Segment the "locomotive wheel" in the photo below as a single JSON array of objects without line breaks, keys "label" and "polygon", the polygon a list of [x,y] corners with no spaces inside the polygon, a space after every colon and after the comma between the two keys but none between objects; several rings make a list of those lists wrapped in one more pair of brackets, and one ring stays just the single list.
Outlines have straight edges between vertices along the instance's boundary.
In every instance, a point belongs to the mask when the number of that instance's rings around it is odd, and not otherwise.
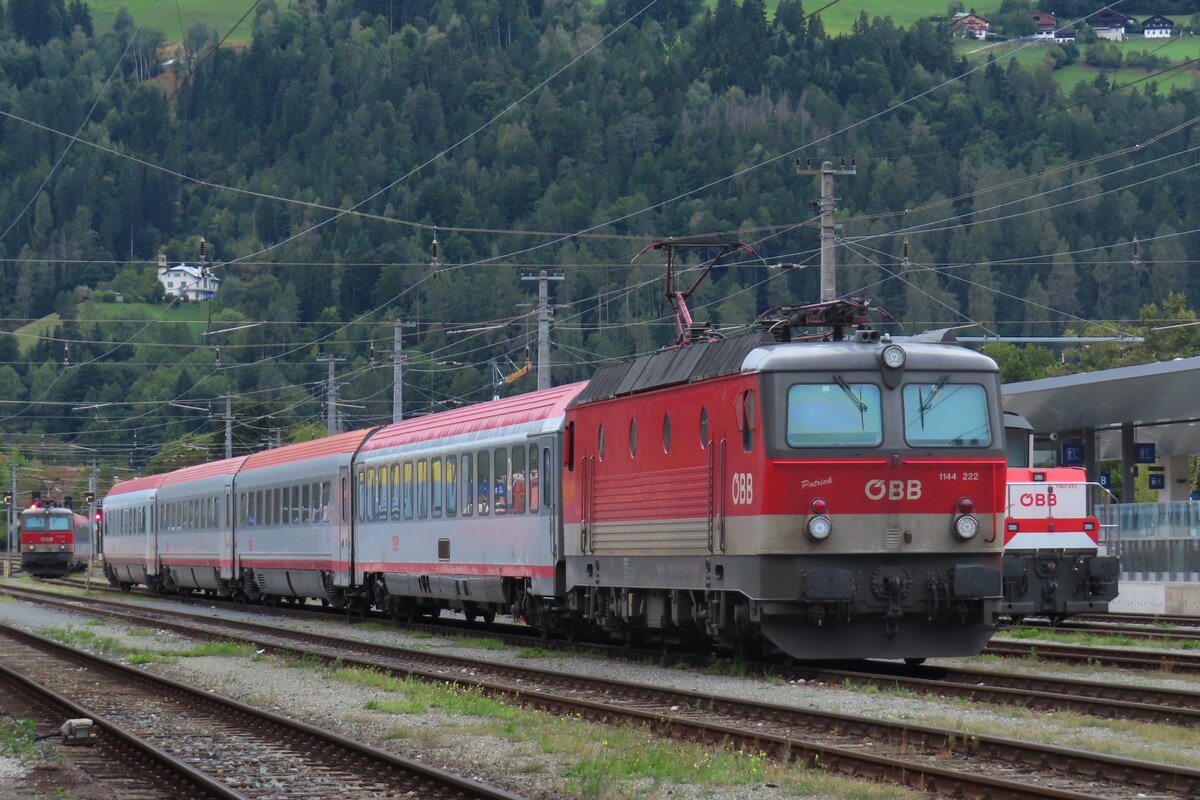
[{"label": "locomotive wheel", "polygon": [[905,664],[911,666],[919,666],[926,662],[926,658],[922,657],[909,657],[904,659]]}]

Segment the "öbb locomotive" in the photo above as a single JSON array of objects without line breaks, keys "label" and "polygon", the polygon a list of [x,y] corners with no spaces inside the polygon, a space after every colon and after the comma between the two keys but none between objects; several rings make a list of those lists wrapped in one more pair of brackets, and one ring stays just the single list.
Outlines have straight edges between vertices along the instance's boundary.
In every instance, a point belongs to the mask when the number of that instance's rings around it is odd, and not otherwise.
[{"label": "\u00f6bb locomotive", "polygon": [[1004,416],[1009,465],[1007,481],[1002,611],[1018,622],[1027,616],[1045,617],[1056,623],[1079,613],[1105,613],[1118,592],[1119,558],[1106,554],[1100,540],[1101,527],[1098,518],[1092,513],[1090,495],[1099,486],[1087,480],[1086,471],[1080,467],[1033,467],[1032,426],[1022,417],[1007,411]]},{"label": "\u00f6bb locomotive", "polygon": [[69,508],[52,505],[35,505],[21,511],[19,525],[19,536],[22,568],[31,575],[45,578],[62,577],[71,572],[84,569],[92,556],[92,544],[91,525],[87,518],[74,512]]},{"label": "\u00f6bb locomotive", "polygon": [[981,354],[930,340],[893,341],[870,326],[868,301],[844,300],[772,310],[748,334],[725,339],[693,323],[685,303],[692,290],[675,289],[670,244],[666,280],[680,335],[674,347],[599,371],[590,380],[117,484],[106,497],[105,570],[111,582],[266,601],[313,598],[337,607],[375,608],[408,619],[455,609],[472,619],[508,613],[550,636],[589,637],[667,647],[716,646],[724,650],[781,652],[799,659],[905,658],[979,653],[993,632],[1001,596],[1001,557],[1006,463],[996,363]]}]

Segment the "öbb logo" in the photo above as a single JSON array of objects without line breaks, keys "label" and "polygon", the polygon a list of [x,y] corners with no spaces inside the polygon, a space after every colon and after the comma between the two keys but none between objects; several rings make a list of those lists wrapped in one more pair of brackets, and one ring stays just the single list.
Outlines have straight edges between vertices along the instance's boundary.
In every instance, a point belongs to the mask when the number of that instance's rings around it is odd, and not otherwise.
[{"label": "\u00f6bb logo", "polygon": [[880,479],[875,479],[867,482],[865,486],[865,494],[869,500],[876,501],[886,498],[890,500],[918,500],[922,495],[922,485],[920,480],[893,480],[887,481]]},{"label": "\u00f6bb logo", "polygon": [[1020,504],[1024,507],[1053,507],[1057,505],[1058,500],[1057,495],[1053,494],[1029,493],[1023,493],[1020,497]]}]

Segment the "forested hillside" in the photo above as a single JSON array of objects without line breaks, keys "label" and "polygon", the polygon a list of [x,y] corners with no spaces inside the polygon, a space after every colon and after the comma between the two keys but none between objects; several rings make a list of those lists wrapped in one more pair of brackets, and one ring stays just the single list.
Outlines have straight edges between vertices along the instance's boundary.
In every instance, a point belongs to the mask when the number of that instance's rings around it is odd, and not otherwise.
[{"label": "forested hillside", "polygon": [[[633,257],[655,239],[698,235],[747,241],[763,256],[718,271],[697,296],[697,316],[722,327],[742,326],[767,307],[817,297],[816,178],[797,174],[795,160],[853,160],[858,174],[837,178],[840,293],[868,293],[911,330],[978,322],[973,334],[1123,333],[1190,318],[1200,294],[1200,189],[1197,90],[1160,92],[1153,78],[1117,90],[1104,78],[1063,93],[1047,70],[1028,71],[1013,62],[967,63],[936,19],[904,27],[864,16],[849,35],[832,37],[798,0],[782,0],[770,17],[762,0],[655,0],[436,0],[262,0],[253,11],[254,37],[246,46],[217,46],[225,31],[198,24],[175,46],[123,13],[111,33],[93,34],[79,24],[80,4],[53,1],[63,12],[48,29],[6,13],[0,40],[0,246],[5,278],[0,284],[0,392],[9,444],[27,457],[99,460],[142,469],[173,465],[224,450],[220,418],[231,393],[237,452],[323,427],[325,356],[336,357],[346,427],[390,418],[393,319],[405,319],[407,414],[491,396],[494,370],[509,374],[529,353],[537,288],[522,271],[556,269],[555,383],[586,377],[602,360],[650,351],[671,341],[658,254]],[[222,286],[202,325],[167,313],[154,275],[157,256],[192,261],[202,235]],[[1006,353],[1009,378],[1162,355],[1150,347],[1082,353]],[[1195,355],[1196,342],[1185,329],[1166,354]],[[55,312],[59,324],[20,329]],[[530,390],[531,376],[500,391]],[[767,268],[782,261],[805,267],[788,271]]]}]

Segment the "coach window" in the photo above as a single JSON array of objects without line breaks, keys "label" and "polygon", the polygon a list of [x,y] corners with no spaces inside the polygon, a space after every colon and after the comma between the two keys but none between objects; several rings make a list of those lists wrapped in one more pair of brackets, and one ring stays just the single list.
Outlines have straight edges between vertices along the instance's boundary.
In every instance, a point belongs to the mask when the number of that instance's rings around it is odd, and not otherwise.
[{"label": "coach window", "polygon": [[390,519],[396,521],[401,520],[401,503],[402,485],[400,469],[400,465],[397,463],[390,465],[389,496],[390,494]]},{"label": "coach window", "polygon": [[491,487],[490,478],[491,474],[490,467],[490,454],[486,451],[478,451],[476,458],[477,477],[476,490],[476,503],[479,515],[485,515],[489,512],[490,506]]},{"label": "coach window", "polygon": [[403,471],[403,497],[402,499],[404,519],[409,520],[414,519],[414,468],[412,462],[404,462],[402,469]]},{"label": "coach window", "polygon": [[365,470],[360,468],[357,472],[357,518],[358,522],[365,522],[366,496]]},{"label": "coach window", "polygon": [[511,514],[522,514],[526,512],[526,501],[527,485],[525,471],[525,457],[526,451],[524,445],[517,445],[512,449],[511,460],[512,474],[510,498]]},{"label": "coach window", "polygon": [[474,488],[472,462],[472,457],[469,453],[461,456],[460,465],[461,465],[460,478],[462,482],[462,490],[460,494],[462,501],[462,512],[463,516],[472,516],[474,509]]},{"label": "coach window", "polygon": [[311,487],[308,483],[301,486],[300,518],[302,523],[307,524],[312,520],[311,511],[312,506]]},{"label": "coach window", "polygon": [[530,444],[528,448],[528,502],[530,513],[538,513],[539,497],[539,477],[538,473],[539,459],[539,447],[535,444]]},{"label": "coach window", "polygon": [[424,459],[417,461],[417,491],[416,495],[417,503],[417,518],[424,519],[428,517],[429,490],[428,467],[428,462]]},{"label": "coach window", "polygon": [[458,477],[457,462],[457,456],[450,455],[445,458],[445,515],[449,518],[455,517],[457,513],[458,502],[457,481]]},{"label": "coach window", "polygon": [[263,520],[265,508],[264,501],[264,494],[261,490],[255,493],[255,503],[256,519]]},{"label": "coach window", "polygon": [[605,455],[605,428],[603,424],[600,424],[598,432],[597,452],[599,460],[603,462]]},{"label": "coach window", "polygon": [[702,406],[700,413],[700,424],[699,426],[701,447],[706,449],[709,438],[709,420],[706,406]]},{"label": "coach window", "polygon": [[[269,523],[273,525],[280,525],[283,521],[283,501],[282,488],[276,487],[269,491],[271,499],[269,505]],[[360,513],[364,513],[360,508]]]},{"label": "coach window", "polygon": [[378,468],[378,484],[379,490],[377,519],[383,521],[387,521],[389,517],[389,492],[390,484],[388,479],[389,471],[387,465],[383,465]]},{"label": "coach window", "polygon": [[374,522],[378,518],[377,514],[379,510],[379,487],[377,482],[379,479],[379,474],[377,470],[373,468],[367,470],[367,522]]},{"label": "coach window", "polygon": [[669,413],[664,413],[663,424],[663,447],[664,453],[669,453],[671,442],[671,419]]},{"label": "coach window", "polygon": [[629,436],[629,450],[631,458],[636,457],[637,445],[637,426],[636,419],[630,419]]},{"label": "coach window", "polygon": [[442,514],[443,498],[443,488],[442,459],[440,457],[431,459],[430,464],[431,498],[431,516],[434,518],[440,518]]},{"label": "coach window", "polygon": [[542,502],[544,507],[548,508],[552,505],[553,499],[554,484],[553,479],[555,474],[551,460],[552,456],[552,452],[550,448],[543,448],[542,453],[541,482],[540,493],[543,499]]},{"label": "coach window", "polygon": [[508,454],[507,448],[496,448],[494,452],[494,463],[495,479],[493,483],[492,501],[495,515],[507,514],[509,497],[508,484],[509,473]]}]

